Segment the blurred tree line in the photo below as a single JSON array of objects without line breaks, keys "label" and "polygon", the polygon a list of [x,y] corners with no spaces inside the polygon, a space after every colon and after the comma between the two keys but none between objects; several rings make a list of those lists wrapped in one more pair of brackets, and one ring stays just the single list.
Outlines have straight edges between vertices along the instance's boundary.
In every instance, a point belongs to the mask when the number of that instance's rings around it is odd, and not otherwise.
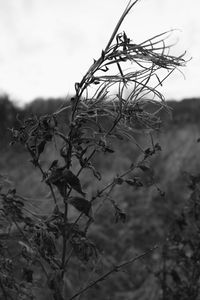
[{"label": "blurred tree line", "polygon": [[68,101],[70,99],[54,98],[45,99],[41,98],[38,98],[21,108],[14,103],[7,94],[3,94],[5,95],[0,95],[0,151],[7,149],[9,142],[9,129],[13,128],[17,128],[19,125],[19,121],[32,114],[38,115],[38,116],[52,113],[58,108]]},{"label": "blurred tree line", "polygon": [[[21,108],[14,103],[14,102],[10,100],[9,96],[5,94],[6,95],[0,95],[0,151],[5,150],[9,143],[9,128],[17,128],[19,123],[18,118],[21,119],[31,114],[42,115],[49,114],[53,112],[67,102],[71,98],[50,98],[48,99],[38,98],[27,104]],[[199,113],[200,109],[200,98],[187,98],[189,99],[184,99],[180,102],[171,100],[166,102],[172,110],[173,117],[170,119],[161,113],[161,120],[165,119],[167,125],[180,125],[189,123],[198,124],[200,123]]]}]

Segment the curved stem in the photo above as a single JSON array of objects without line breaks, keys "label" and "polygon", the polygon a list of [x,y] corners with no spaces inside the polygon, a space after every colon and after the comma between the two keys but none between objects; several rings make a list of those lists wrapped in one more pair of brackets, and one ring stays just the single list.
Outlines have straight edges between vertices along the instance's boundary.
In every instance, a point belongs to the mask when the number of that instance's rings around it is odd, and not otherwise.
[{"label": "curved stem", "polygon": [[123,268],[130,264],[131,264],[138,260],[143,258],[147,255],[153,251],[158,248],[158,246],[154,246],[154,247],[139,255],[123,263],[119,264],[115,266],[110,270],[105,273],[97,279],[81,290],[72,296],[69,300],[73,300],[74,299],[85,292],[90,289],[96,285],[100,282],[104,280],[112,274],[119,271]]}]

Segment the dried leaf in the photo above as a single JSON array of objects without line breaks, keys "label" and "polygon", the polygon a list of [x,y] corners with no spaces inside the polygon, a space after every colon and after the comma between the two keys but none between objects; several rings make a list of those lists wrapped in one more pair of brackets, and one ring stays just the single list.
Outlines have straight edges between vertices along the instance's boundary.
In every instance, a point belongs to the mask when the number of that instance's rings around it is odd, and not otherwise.
[{"label": "dried leaf", "polygon": [[85,195],[85,194],[82,190],[80,182],[78,177],[72,173],[69,169],[65,168],[63,171],[63,177],[70,186],[79,193],[83,195],[84,197]]},{"label": "dried leaf", "polygon": [[62,169],[60,168],[54,168],[56,169],[52,169],[51,173],[49,175],[46,180],[46,183],[51,184],[55,184],[56,186],[58,182],[59,184],[59,181],[61,181],[63,177]]},{"label": "dried leaf", "polygon": [[71,172],[73,171],[71,171],[65,167],[57,167],[57,166],[58,163],[56,159],[51,165],[50,169],[50,173],[46,179],[46,183],[49,184],[53,184],[57,186],[62,196],[66,186],[67,185],[68,185],[76,191],[82,195],[85,196],[85,194],[82,190],[80,182],[78,177]]},{"label": "dried leaf", "polygon": [[75,208],[81,212],[82,212],[87,216],[90,218],[91,216],[91,202],[85,199],[86,198],[78,197],[72,197],[69,199],[69,203],[75,207]]},{"label": "dried leaf", "polygon": [[37,147],[38,152],[38,156],[43,152],[46,144],[46,141],[44,140],[41,142],[40,143]]},{"label": "dried leaf", "polygon": [[76,237],[71,240],[72,245],[75,253],[80,260],[84,262],[88,262],[91,258],[95,260],[98,256],[98,252],[95,244],[91,241],[86,238],[82,237]]},{"label": "dried leaf", "polygon": [[116,152],[114,150],[107,146],[104,147],[104,152],[112,153]]}]

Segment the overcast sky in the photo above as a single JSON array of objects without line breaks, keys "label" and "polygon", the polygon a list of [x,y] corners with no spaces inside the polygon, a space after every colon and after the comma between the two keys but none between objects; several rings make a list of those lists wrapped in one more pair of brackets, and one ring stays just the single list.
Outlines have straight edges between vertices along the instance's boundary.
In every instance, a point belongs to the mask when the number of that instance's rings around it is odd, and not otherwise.
[{"label": "overcast sky", "polygon": [[[0,0],[0,92],[9,94],[14,99],[22,103],[30,101],[37,97],[53,97],[66,96],[74,92],[73,87],[74,83],[80,80],[92,62],[93,58],[97,58],[106,44],[121,14],[128,2],[123,0],[5,0]],[[122,26],[120,31],[125,30],[129,36],[137,43],[158,33],[175,28],[180,30],[175,33],[175,38],[179,40],[172,54],[182,54],[186,49],[188,58],[192,56],[192,59],[183,70],[186,79],[178,72],[166,81],[161,91],[166,98],[180,99],[187,97],[200,97],[200,41],[199,0],[141,0],[133,9]]]}]

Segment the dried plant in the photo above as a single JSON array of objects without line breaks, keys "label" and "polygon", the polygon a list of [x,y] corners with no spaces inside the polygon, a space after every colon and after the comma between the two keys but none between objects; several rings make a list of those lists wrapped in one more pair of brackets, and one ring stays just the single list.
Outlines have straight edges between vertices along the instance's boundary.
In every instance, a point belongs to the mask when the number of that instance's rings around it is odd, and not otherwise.
[{"label": "dried plant", "polygon": [[[132,8],[138,1],[130,1],[122,15],[108,43],[99,58],[95,60],[80,82],[75,84],[75,95],[70,102],[52,114],[40,117],[32,116],[20,122],[19,128],[11,130],[13,142],[19,142],[24,145],[31,157],[31,162],[41,173],[43,183],[48,186],[54,203],[53,212],[43,216],[39,216],[33,211],[27,210],[26,199],[18,194],[15,189],[1,190],[1,217],[8,220],[9,224],[13,224],[20,236],[19,241],[21,248],[19,256],[23,258],[24,268],[23,286],[15,277],[13,268],[16,264],[2,244],[2,262],[5,257],[11,261],[12,269],[1,269],[0,286],[5,299],[32,299],[36,297],[30,287],[33,280],[34,266],[39,265],[44,274],[46,285],[55,300],[67,299],[67,280],[74,276],[75,269],[72,276],[68,275],[68,267],[70,263],[77,265],[74,256],[80,261],[86,264],[92,263],[94,276],[93,281],[84,286],[80,285],[68,299],[75,299],[107,277],[143,256],[151,251],[114,266],[99,276],[95,269],[98,264],[99,251],[94,242],[88,237],[88,231],[95,221],[95,217],[98,213],[98,204],[108,200],[113,207],[115,213],[116,221],[125,221],[126,215],[112,196],[115,187],[125,184],[138,188],[143,186],[142,180],[135,176],[135,171],[146,172],[148,168],[148,161],[151,156],[161,150],[160,144],[152,142],[152,147],[144,149],[138,144],[135,138],[135,132],[140,132],[158,130],[160,126],[160,120],[159,113],[161,109],[168,109],[163,96],[157,89],[172,72],[185,64],[184,55],[177,57],[169,55],[170,46],[165,43],[170,32],[157,35],[139,44],[135,44],[124,32],[118,33],[119,28],[124,19]],[[102,179],[102,175],[93,163],[95,156],[102,152],[112,156],[115,151],[114,139],[126,141],[131,140],[137,145],[141,153],[140,159],[131,162],[130,166],[122,173],[115,175],[111,181],[105,183]],[[81,176],[83,172],[92,172],[94,178],[102,184],[89,199],[87,191],[83,187]],[[58,158],[51,161],[47,169],[41,162],[41,158],[49,144],[54,144],[56,139],[58,147]],[[71,205],[81,213],[72,223],[69,218],[69,209]],[[67,112],[70,116],[70,125],[63,124],[59,117]],[[162,79],[158,73],[160,69],[167,72]],[[9,232],[6,239],[10,238]]]}]

